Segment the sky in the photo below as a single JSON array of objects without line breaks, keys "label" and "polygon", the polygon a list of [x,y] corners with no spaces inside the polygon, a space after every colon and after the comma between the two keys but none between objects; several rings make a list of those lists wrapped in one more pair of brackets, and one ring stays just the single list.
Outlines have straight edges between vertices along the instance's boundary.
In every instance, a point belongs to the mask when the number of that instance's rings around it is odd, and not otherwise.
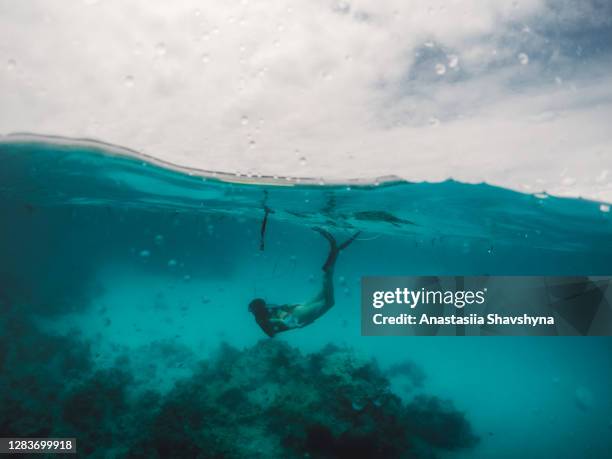
[{"label": "sky", "polygon": [[0,135],[22,132],[96,139],[127,147],[182,166],[250,175],[286,175],[336,180],[394,175],[412,181],[437,181],[449,178],[472,183],[485,182],[530,193],[545,192],[612,202],[612,3],[608,0],[357,0],[353,1],[285,0],[164,1],[160,0],[31,0],[24,2],[0,0]]}]

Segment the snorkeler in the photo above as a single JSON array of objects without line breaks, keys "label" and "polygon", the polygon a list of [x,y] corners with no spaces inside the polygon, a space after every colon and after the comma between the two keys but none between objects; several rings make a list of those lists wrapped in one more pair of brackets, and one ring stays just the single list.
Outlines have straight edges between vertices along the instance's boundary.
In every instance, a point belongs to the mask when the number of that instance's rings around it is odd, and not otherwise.
[{"label": "snorkeler", "polygon": [[326,238],[330,245],[330,252],[322,268],[324,273],[322,286],[320,292],[311,300],[301,304],[283,305],[268,304],[262,299],[258,298],[251,301],[249,305],[249,310],[254,316],[257,323],[268,336],[272,337],[277,333],[297,328],[301,328],[313,322],[327,312],[334,304],[333,272],[340,251],[344,249],[353,242],[360,232],[356,233],[342,244],[338,245],[334,237],[324,229],[314,227],[313,229]]}]

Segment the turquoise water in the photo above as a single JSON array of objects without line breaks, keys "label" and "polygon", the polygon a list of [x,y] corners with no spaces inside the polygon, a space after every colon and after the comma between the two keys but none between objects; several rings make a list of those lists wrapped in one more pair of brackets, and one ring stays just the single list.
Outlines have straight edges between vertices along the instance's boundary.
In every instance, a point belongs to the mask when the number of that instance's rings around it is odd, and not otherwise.
[{"label": "turquoise water", "polygon": [[[76,436],[82,451],[93,457],[243,457],[356,457],[348,444],[370,457],[518,457],[607,457],[612,446],[612,340],[606,338],[418,337],[382,338],[360,336],[359,281],[365,275],[612,275],[612,216],[593,201],[523,194],[483,184],[439,183],[387,183],[376,186],[266,185],[230,183],[171,170],[139,159],[107,154],[94,145],[67,146],[41,142],[0,142],[0,279],[1,335],[0,430],[14,436]],[[315,293],[328,246],[310,227],[323,226],[342,239],[361,229],[359,239],[340,255],[335,274],[336,306],[312,325],[267,339],[246,308],[252,297],[263,297],[274,303],[297,303]],[[394,402],[368,397],[388,383]],[[261,230],[265,206],[270,209],[261,251]],[[370,358],[376,359],[366,376],[357,371]],[[240,383],[240,375],[253,373],[256,383]],[[265,386],[273,402],[262,402],[260,389]],[[294,398],[309,399],[296,409]],[[348,406],[339,402],[351,393]],[[384,436],[385,448],[374,440]],[[313,370],[309,364],[324,361]]]}]

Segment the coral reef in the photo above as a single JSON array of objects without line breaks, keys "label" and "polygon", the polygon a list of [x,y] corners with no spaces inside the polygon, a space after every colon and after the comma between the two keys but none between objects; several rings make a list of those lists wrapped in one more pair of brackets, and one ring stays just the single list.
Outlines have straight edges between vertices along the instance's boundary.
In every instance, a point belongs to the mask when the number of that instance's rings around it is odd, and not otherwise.
[{"label": "coral reef", "polygon": [[[319,352],[306,355],[280,340],[264,340],[243,351],[223,344],[213,357],[190,365],[190,372],[165,393],[152,389],[138,373],[141,364],[133,364],[139,356],[119,355],[110,367],[99,368],[91,354],[89,344],[76,335],[67,337],[47,335],[21,316],[0,322],[0,368],[5,377],[0,380],[0,430],[7,436],[64,436],[77,438],[79,453],[82,457],[173,458],[433,458],[438,451],[473,447],[478,441],[465,417],[448,402],[432,396],[418,396],[406,403],[391,392],[388,376],[379,369],[375,361],[361,357],[350,349],[328,346]],[[169,368],[186,358],[184,349],[162,342],[152,347],[160,359],[167,357]],[[407,363],[403,370],[417,371]]]},{"label": "coral reef", "polygon": [[349,349],[330,346],[317,353],[305,355],[281,341],[265,340],[242,352],[225,345],[213,360],[202,365],[191,378],[180,383],[164,398],[145,435],[131,448],[130,457],[157,457],[172,458],[189,457],[342,458],[405,458],[434,457],[437,449],[472,448],[478,441],[463,414],[453,408],[450,402],[431,397],[418,397],[407,405],[389,391],[389,382],[374,361],[361,358]]}]

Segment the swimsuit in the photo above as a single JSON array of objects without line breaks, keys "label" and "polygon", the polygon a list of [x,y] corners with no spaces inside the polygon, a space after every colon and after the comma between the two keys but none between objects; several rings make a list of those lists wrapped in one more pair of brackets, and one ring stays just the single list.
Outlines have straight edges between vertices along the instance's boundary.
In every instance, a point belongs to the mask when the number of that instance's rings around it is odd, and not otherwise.
[{"label": "swimsuit", "polygon": [[294,316],[290,314],[288,314],[282,319],[283,324],[289,328],[299,328],[300,324]]}]

